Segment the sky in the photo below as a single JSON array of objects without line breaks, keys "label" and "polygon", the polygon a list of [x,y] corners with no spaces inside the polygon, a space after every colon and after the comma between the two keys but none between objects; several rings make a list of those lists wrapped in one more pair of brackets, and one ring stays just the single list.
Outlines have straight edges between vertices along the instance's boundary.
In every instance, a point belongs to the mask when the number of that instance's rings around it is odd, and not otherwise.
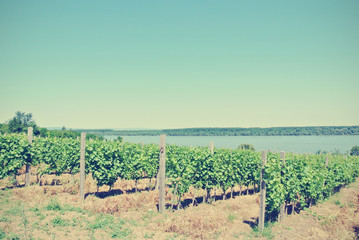
[{"label": "sky", "polygon": [[324,126],[359,125],[359,0],[277,1],[240,0],[226,1],[188,1],[135,1],[109,0],[105,1],[65,0],[44,0],[24,1],[0,0],[0,123],[10,120],[17,111],[32,113],[37,124],[42,127],[91,128],[150,128],[233,127]]}]

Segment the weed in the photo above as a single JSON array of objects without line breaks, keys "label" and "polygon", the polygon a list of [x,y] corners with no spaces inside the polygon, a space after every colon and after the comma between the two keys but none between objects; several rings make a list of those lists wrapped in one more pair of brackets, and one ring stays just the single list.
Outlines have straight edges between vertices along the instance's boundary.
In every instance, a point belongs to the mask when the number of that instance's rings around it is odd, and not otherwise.
[{"label": "weed", "polygon": [[144,238],[149,239],[154,237],[155,235],[155,233],[150,233],[152,234],[146,233],[144,236]]},{"label": "weed", "polygon": [[[126,220],[126,222],[127,222],[131,225],[134,226],[138,226],[138,224],[136,220],[130,219],[128,220]],[[120,225],[124,225],[125,223],[125,222],[124,220],[120,219],[117,219],[120,221]]]},{"label": "weed", "polygon": [[30,239],[32,239],[31,235],[32,234],[28,233],[28,226],[29,222],[27,218],[26,212],[24,207],[21,203],[20,205],[20,210],[22,214],[21,213],[22,218],[21,218],[24,229],[24,238],[25,240]]},{"label": "weed", "polygon": [[221,233],[222,232],[216,232],[213,237],[213,239],[216,239],[214,240],[218,239]]},{"label": "weed", "polygon": [[125,221],[120,219],[116,219],[111,215],[103,214],[99,214],[101,215],[98,215],[94,221],[94,222],[90,223],[88,222],[87,228],[92,231],[92,236],[93,238],[94,231],[97,229],[103,229],[101,230],[110,229],[112,230],[111,235],[112,238],[127,239],[129,238],[129,236],[132,232],[132,230],[128,229],[122,229],[122,227],[125,223]]},{"label": "weed", "polygon": [[128,229],[121,230],[123,229],[119,228],[118,229],[114,229],[111,236],[112,238],[127,239],[130,234],[132,234],[132,230]]},{"label": "weed", "polygon": [[89,234],[90,240],[95,240],[94,234],[94,230],[92,229]]},{"label": "weed", "polygon": [[63,211],[68,211],[75,212],[84,213],[84,210],[79,207],[75,207],[68,204],[65,204],[62,208]]},{"label": "weed", "polygon": [[45,217],[38,207],[33,207],[29,209],[29,211],[34,212],[35,216],[39,217],[41,221],[42,220],[45,218]]},{"label": "weed", "polygon": [[11,215],[16,216],[21,215],[22,211],[22,209],[18,206],[21,206],[21,203],[20,202],[16,202],[18,203],[14,203],[17,205],[5,211],[6,216],[7,215]]},{"label": "weed", "polygon": [[148,211],[142,216],[142,220],[150,219],[157,214],[152,210],[150,210]]},{"label": "weed", "polygon": [[239,234],[235,233],[233,235],[234,238],[238,239],[240,236]]},{"label": "weed", "polygon": [[234,221],[236,217],[234,214],[229,213],[228,218],[228,219],[230,222],[234,222]]},{"label": "weed", "polygon": [[40,213],[39,215],[38,215],[40,220],[44,220],[45,219],[45,215],[44,215]]},{"label": "weed", "polygon": [[63,219],[59,216],[58,216],[54,218],[51,222],[53,226],[53,227],[62,226],[67,226],[70,224],[65,220]]},{"label": "weed", "polygon": [[258,226],[254,228],[253,229],[253,233],[255,237],[264,237],[268,239],[269,240],[273,239],[274,237],[273,232],[272,234],[272,229],[271,229],[274,224],[274,223],[269,222],[265,222],[265,226],[262,232],[258,229]]},{"label": "weed", "polygon": [[74,227],[79,225],[80,223],[77,218],[73,218],[72,221],[71,226],[75,226]]},{"label": "weed", "polygon": [[9,181],[11,185],[16,187],[19,183],[18,182],[15,175],[9,179],[11,180]]},{"label": "weed", "polygon": [[31,207],[33,208],[29,208],[29,211],[35,212],[35,213],[40,211],[41,210],[37,207]]},{"label": "weed", "polygon": [[4,239],[5,237],[5,232],[1,230],[0,231],[0,239]]},{"label": "weed", "polygon": [[39,229],[40,231],[40,226],[39,222],[35,222],[32,224],[32,228],[35,229]]},{"label": "weed", "polygon": [[340,206],[341,204],[339,200],[337,200],[333,203],[336,205]]},{"label": "weed", "polygon": [[10,220],[5,216],[0,216],[0,222],[10,222]]},{"label": "weed", "polygon": [[57,200],[58,199],[51,199],[49,204],[44,208],[47,210],[58,211],[62,210],[62,208],[60,204]]},{"label": "weed", "polygon": [[9,202],[9,198],[11,194],[11,191],[7,190],[3,190],[5,191],[1,191],[0,194],[1,203],[7,204]]},{"label": "weed", "polygon": [[49,225],[50,224],[46,223],[41,227],[39,224],[38,228],[39,230],[43,230],[45,232],[49,235],[50,235]]},{"label": "weed", "polygon": [[94,223],[89,224],[88,227],[90,229],[102,229],[111,226],[114,222],[114,217],[110,215],[99,214],[101,215],[97,216],[94,222]]},{"label": "weed", "polygon": [[5,234],[5,239],[18,240],[22,239],[20,238],[21,237],[16,234],[11,232],[7,234]]}]

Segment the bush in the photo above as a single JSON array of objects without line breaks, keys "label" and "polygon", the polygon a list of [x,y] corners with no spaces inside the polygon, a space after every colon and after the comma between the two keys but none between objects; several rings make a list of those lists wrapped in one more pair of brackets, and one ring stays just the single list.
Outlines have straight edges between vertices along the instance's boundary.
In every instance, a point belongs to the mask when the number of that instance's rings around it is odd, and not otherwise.
[{"label": "bush", "polygon": [[350,155],[355,156],[359,156],[359,146],[353,146],[350,152]]},{"label": "bush", "polygon": [[238,149],[247,150],[255,151],[255,149],[253,145],[251,144],[243,144],[239,145]]}]

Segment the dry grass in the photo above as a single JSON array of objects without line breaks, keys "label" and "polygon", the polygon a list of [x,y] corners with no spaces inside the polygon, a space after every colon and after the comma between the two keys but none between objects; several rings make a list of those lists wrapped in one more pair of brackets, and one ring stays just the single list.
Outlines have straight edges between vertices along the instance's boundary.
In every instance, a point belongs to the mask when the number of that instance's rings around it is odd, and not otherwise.
[{"label": "dry grass", "polygon": [[[110,239],[115,236],[127,239],[246,239],[253,238],[266,239],[262,235],[254,234],[252,228],[256,223],[259,210],[259,194],[238,196],[232,199],[216,201],[211,204],[201,204],[174,211],[167,210],[164,214],[157,213],[158,191],[147,191],[149,183],[148,179],[138,182],[139,193],[134,192],[135,182],[119,180],[113,185],[113,190],[108,194],[108,186],[100,187],[96,196],[97,188],[96,183],[89,175],[86,179],[85,192],[90,193],[83,202],[79,200],[77,175],[73,176],[65,174],[61,176],[44,176],[41,180],[41,185],[35,184],[28,187],[20,187],[5,191],[0,191],[1,196],[10,195],[0,200],[0,221],[0,230],[7,233],[16,233],[24,240],[26,235],[39,239],[47,239],[55,237],[57,239]],[[287,216],[285,220],[279,224],[275,224],[270,230],[274,239],[355,239],[356,235],[355,231],[359,232],[359,181],[344,189],[327,201],[297,215]],[[61,207],[70,206],[79,210],[62,210],[54,211],[45,208],[55,200]],[[197,197],[204,195],[202,191],[190,190],[182,199],[192,199],[194,193]],[[103,215],[108,224],[100,227],[93,227],[100,221],[98,217]],[[172,197],[171,189],[167,188],[167,203],[171,202]],[[5,186],[10,183],[9,179],[0,180],[0,186]],[[24,223],[24,215],[28,222],[26,234]],[[18,180],[23,182],[23,176],[19,176]],[[23,209],[24,214],[16,210]],[[220,196],[221,192],[217,190],[217,195]],[[17,213],[10,215],[11,210]],[[112,221],[117,224],[109,225]]]},{"label": "dry grass", "polygon": [[220,236],[224,239],[232,239],[234,234],[246,233],[250,233],[252,229],[249,224],[244,222],[251,221],[257,217],[259,210],[259,206],[257,202],[258,195],[253,195],[251,196],[244,196],[224,201],[218,201],[212,204],[202,204],[196,207],[191,207],[187,209],[178,211],[174,214],[170,214],[168,218],[162,223],[158,224],[158,227],[165,232],[175,232],[187,236],[191,239],[211,239]]},{"label": "dry grass", "polygon": [[288,216],[284,221],[272,228],[273,234],[275,235],[275,239],[359,239],[359,183],[358,180],[348,187],[341,189],[341,191],[333,196],[328,200],[294,216]]}]

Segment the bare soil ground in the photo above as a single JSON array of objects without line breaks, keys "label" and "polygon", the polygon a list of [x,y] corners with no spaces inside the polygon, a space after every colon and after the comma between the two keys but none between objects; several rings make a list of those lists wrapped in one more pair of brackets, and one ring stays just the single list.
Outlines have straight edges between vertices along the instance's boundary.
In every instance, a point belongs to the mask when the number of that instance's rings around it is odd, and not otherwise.
[{"label": "bare soil ground", "polygon": [[[251,191],[249,195],[244,194],[240,197],[240,188],[234,189],[234,198],[230,199],[227,192],[227,200],[222,200],[222,192],[218,191],[217,201],[192,205],[193,193],[197,198],[198,203],[202,201],[203,192],[192,189],[184,198],[185,208],[171,211],[170,206],[173,197],[169,188],[166,195],[168,208],[164,214],[159,214],[157,210],[158,198],[158,191],[154,190],[148,191],[149,180],[143,180],[138,183],[139,192],[135,193],[135,181],[118,180],[110,192],[108,187],[97,188],[91,177],[87,177],[85,187],[87,194],[85,201],[79,200],[78,189],[78,176],[64,175],[59,177],[51,175],[45,176],[40,180],[40,184],[34,183],[28,187],[19,186],[10,188],[15,181],[8,179],[0,180],[0,239],[258,239],[358,239],[359,227],[359,180],[346,187],[326,201],[310,208],[295,215],[289,215],[281,223],[270,223],[263,233],[259,233],[256,228],[256,223],[259,211],[259,196]],[[18,184],[24,184],[24,175],[17,177]],[[37,176],[31,176],[35,182]]]}]

